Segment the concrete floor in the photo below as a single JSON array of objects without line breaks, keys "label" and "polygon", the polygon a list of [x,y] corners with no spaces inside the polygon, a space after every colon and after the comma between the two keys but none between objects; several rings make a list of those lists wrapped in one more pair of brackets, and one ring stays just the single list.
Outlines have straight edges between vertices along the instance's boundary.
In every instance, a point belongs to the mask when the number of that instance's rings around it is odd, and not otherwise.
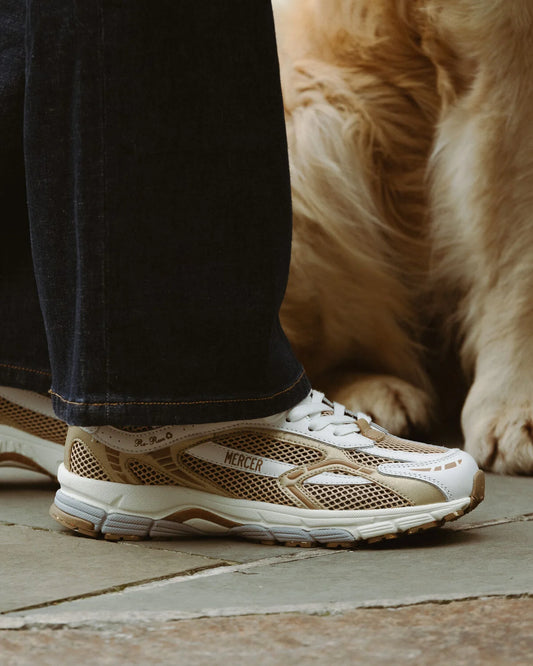
[{"label": "concrete floor", "polygon": [[441,529],[388,542],[341,551],[264,546],[218,538],[193,541],[186,540],[109,543],[68,534],[46,514],[56,486],[36,473],[1,469],[0,474],[0,664],[96,664],[179,663],[188,664],[247,663],[252,659],[260,664],[316,662],[332,659],[367,664],[406,663],[414,659],[420,664],[533,664],[533,478],[487,476],[487,498],[474,512]]}]

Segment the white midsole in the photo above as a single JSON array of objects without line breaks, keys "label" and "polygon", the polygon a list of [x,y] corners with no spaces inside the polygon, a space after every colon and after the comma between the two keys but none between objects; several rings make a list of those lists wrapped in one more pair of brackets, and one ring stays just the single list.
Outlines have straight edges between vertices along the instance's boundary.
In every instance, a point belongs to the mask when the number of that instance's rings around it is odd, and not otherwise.
[{"label": "white midsole", "polygon": [[179,511],[197,508],[212,512],[225,519],[243,524],[282,525],[312,528],[327,527],[348,527],[386,521],[391,521],[406,530],[411,523],[416,524],[440,519],[453,512],[466,508],[470,502],[470,497],[435,504],[386,509],[341,511],[305,509],[291,506],[224,497],[197,490],[174,486],[150,486],[123,484],[86,478],[72,473],[61,464],[57,478],[61,484],[61,491],[72,498],[101,509],[108,513],[117,513],[144,517],[159,520]]},{"label": "white midsole", "polygon": [[[38,437],[12,427],[4,425],[0,425],[0,453],[14,453],[29,459],[34,462],[53,476],[57,474],[58,467],[62,463],[64,456],[64,446]],[[26,466],[22,463],[7,461],[5,465],[31,469],[31,465]]]}]

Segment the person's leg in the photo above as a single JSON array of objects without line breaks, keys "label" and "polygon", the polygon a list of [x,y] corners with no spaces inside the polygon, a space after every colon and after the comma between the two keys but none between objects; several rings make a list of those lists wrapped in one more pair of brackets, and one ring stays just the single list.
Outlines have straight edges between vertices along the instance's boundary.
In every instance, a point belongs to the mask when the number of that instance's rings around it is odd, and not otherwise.
[{"label": "person's leg", "polygon": [[[286,154],[270,6],[234,1],[230,17],[221,4],[192,2],[157,3],[155,12],[140,2],[80,2],[68,2],[30,3],[26,108],[26,152],[35,264],[51,352],[56,403],[61,414],[85,424],[70,428],[52,515],[69,529],[112,539],[226,532],[268,542],[340,545],[420,530],[454,518],[473,508],[483,497],[483,476],[466,454],[398,439],[315,392],[304,397],[309,387],[279,328],[277,316],[287,273],[290,217]],[[241,421],[131,429],[87,426],[87,422],[157,424],[161,420],[219,420],[231,417]],[[176,48],[182,66],[196,46],[193,73],[176,74]],[[132,41],[147,60],[133,58]],[[253,419],[262,411],[279,414]],[[208,45],[200,44],[210,26]]]},{"label": "person's leg", "polygon": [[51,379],[46,340],[33,270],[27,215],[23,153],[23,120],[25,56],[24,51],[24,37],[25,5],[24,0],[2,0],[0,5],[0,206],[2,213],[3,237],[0,246],[0,309],[1,315],[0,338],[0,383],[36,391],[48,391]]},{"label": "person's leg", "polygon": [[25,72],[25,0],[0,0],[0,203],[3,221],[3,237],[0,248],[0,466],[29,468],[55,476],[63,455],[67,426],[54,416],[50,399],[43,394],[49,389],[51,379],[46,338],[33,270],[26,202],[23,151],[23,119]]},{"label": "person's leg", "polygon": [[52,394],[56,413],[67,422],[86,425],[190,423],[252,417],[278,412],[299,402],[309,391],[309,385],[280,327],[278,313],[286,282],[290,252],[291,212],[286,140],[272,15],[269,1],[156,0],[32,2],[28,1],[25,124],[25,155],[34,260],[52,367]]},{"label": "person's leg", "polygon": [[[310,388],[279,327],[277,312],[284,291],[290,246],[290,203],[285,141],[272,21],[268,3],[256,4],[252,13],[244,3],[234,3],[231,12],[213,3],[159,2],[148,10],[144,2],[53,2],[43,6],[22,0],[6,0],[0,5],[1,199],[11,216],[2,248],[0,297],[4,325],[0,331],[0,465],[26,466],[55,475],[67,429],[41,394],[49,389],[51,380],[46,339],[31,260],[22,154],[24,85],[26,89],[25,145],[34,260],[54,368],[54,390],[72,403],[105,403],[85,410],[58,398],[60,416],[108,422],[145,423],[211,420],[274,412],[298,402]],[[28,54],[25,77],[24,31]]]}]

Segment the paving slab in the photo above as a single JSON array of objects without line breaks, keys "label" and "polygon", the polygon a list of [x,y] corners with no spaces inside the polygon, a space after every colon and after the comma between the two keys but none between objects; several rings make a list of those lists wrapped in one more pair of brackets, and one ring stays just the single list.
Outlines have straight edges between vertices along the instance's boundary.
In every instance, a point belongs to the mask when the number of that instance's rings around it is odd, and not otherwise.
[{"label": "paving slab", "polygon": [[0,631],[0,651],[4,666],[55,666],[59,663],[66,666],[90,663],[104,666],[120,664],[181,664],[194,665],[232,664],[289,665],[335,663],[387,666],[391,664],[430,664],[434,666],[530,666],[533,652],[533,599],[482,599],[444,604],[431,604],[393,609],[361,609],[325,616],[290,614],[202,619],[152,624],[105,625],[80,629],[64,628],[34,628],[16,631]]},{"label": "paving slab", "polygon": [[26,526],[0,526],[1,579],[0,594],[0,613],[82,594],[91,594],[126,584],[193,571],[207,567],[217,566],[225,562],[210,558],[175,552],[151,550],[118,544],[58,534],[28,527]]},{"label": "paving slab", "polygon": [[[430,534],[351,551],[320,551],[320,556],[313,556],[313,550],[306,559],[282,559],[269,562],[267,567],[257,564],[239,565],[229,570],[221,569],[126,589],[120,592],[62,603],[50,608],[37,609],[33,613],[72,615],[87,613],[127,614],[129,610],[156,612],[192,613],[197,615],[236,614],[315,609],[330,610],[351,608],[358,606],[394,606],[434,600],[449,600],[483,596],[533,593],[533,571],[529,562],[533,545],[533,522],[516,522],[460,532],[444,529]],[[144,552],[161,552],[146,548]]]},{"label": "paving slab", "polygon": [[48,509],[53,499],[58,484],[49,477],[34,472],[16,469],[0,468],[0,523],[11,523],[62,531],[58,523],[55,527],[54,522],[48,515]]}]

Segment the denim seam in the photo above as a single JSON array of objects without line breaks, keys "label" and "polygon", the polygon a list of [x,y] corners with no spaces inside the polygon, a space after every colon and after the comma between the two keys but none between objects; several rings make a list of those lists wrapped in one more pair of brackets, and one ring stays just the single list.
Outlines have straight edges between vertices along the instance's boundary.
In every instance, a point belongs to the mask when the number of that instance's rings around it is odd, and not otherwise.
[{"label": "denim seam", "polygon": [[51,373],[46,371],[38,370],[19,366],[10,364],[2,363],[0,363],[0,367],[8,368],[22,371],[45,375],[47,376],[51,376]]},{"label": "denim seam", "polygon": [[[106,145],[105,141],[106,123],[106,92],[105,43],[105,16],[103,3],[99,2],[100,29],[99,50],[99,64],[101,69],[100,110],[100,129],[101,151],[100,173],[101,181],[101,213],[103,225],[104,241],[101,269],[103,309],[102,316],[102,328],[104,349],[106,405],[110,405],[109,399],[110,371],[109,312],[110,307],[107,292],[109,280],[109,265],[110,261],[109,252],[109,229],[106,211],[107,194],[106,189]],[[105,416],[109,415],[107,408]]]},{"label": "denim seam", "polygon": [[175,402],[169,401],[138,401],[116,402],[93,402],[93,403],[74,401],[69,400],[63,397],[54,391],[50,390],[49,394],[57,398],[67,404],[85,406],[103,406],[107,407],[111,406],[132,405],[185,405],[206,404],[229,403],[254,402],[270,400],[278,396],[288,392],[297,386],[305,376],[305,371],[302,371],[297,379],[288,387],[283,390],[269,396],[263,397],[253,398],[209,400],[195,401],[179,401]]}]

